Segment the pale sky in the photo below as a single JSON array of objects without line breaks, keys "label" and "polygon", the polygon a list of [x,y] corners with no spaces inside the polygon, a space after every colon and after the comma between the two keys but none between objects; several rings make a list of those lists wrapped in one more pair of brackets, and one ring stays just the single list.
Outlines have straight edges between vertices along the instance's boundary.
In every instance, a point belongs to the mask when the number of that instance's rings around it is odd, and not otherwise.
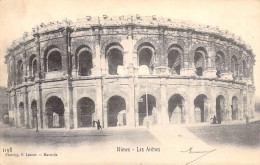
[{"label": "pale sky", "polygon": [[156,1],[142,0],[112,0],[108,1],[96,0],[89,1],[85,0],[75,0],[71,1],[61,0],[45,0],[41,1],[31,0],[0,0],[0,82],[0,86],[7,86],[7,71],[4,59],[6,49],[12,42],[14,40],[22,36],[25,31],[30,31],[36,25],[53,21],[63,20],[65,17],[75,22],[77,18],[81,18],[87,16],[101,16],[105,14],[109,16],[132,15],[139,14],[145,16],[149,16],[153,15],[167,17],[177,19],[189,20],[193,22],[215,26],[219,26],[219,28],[228,30],[239,36],[248,43],[250,44],[256,57],[256,64],[254,68],[256,91],[256,95],[260,100],[260,73],[259,75],[260,64],[260,0],[245,0],[241,1],[229,0],[224,1],[218,0],[213,1],[205,0],[198,0],[194,1],[190,0],[168,1],[160,0]]}]

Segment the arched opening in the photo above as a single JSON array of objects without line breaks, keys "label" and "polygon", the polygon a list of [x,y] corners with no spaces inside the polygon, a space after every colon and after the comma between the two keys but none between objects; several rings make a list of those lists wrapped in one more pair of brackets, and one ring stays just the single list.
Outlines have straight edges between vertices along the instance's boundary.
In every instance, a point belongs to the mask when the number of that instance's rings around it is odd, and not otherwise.
[{"label": "arched opening", "polygon": [[65,125],[64,118],[64,114],[65,108],[64,110],[64,105],[61,99],[55,96],[51,96],[47,101],[45,107],[45,111],[47,116],[48,122],[48,128],[63,128]]},{"label": "arched opening", "polygon": [[119,67],[122,66],[123,66],[123,49],[121,45],[117,43],[113,43],[109,45],[106,49],[106,57],[108,69],[108,73],[111,75],[118,75],[120,71],[119,72]]},{"label": "arched opening", "polygon": [[19,60],[17,64],[17,83],[20,84],[22,83],[23,73],[23,65],[22,60]]},{"label": "arched opening", "polygon": [[170,49],[170,50],[168,54],[168,66],[170,69],[171,74],[175,74],[180,75],[181,65],[181,49],[177,48],[174,48]]},{"label": "arched opening", "polygon": [[232,120],[237,120],[238,118],[238,98],[235,96],[233,96],[232,99],[232,103],[231,107],[232,111]]},{"label": "arched opening", "polygon": [[242,68],[244,77],[247,78],[248,78],[247,64],[245,60],[243,60]]},{"label": "arched opening", "polygon": [[143,125],[147,124],[147,122],[153,125],[157,124],[157,118],[156,105],[156,101],[155,97],[149,94],[147,94],[147,99],[145,94],[140,99],[138,104],[139,122],[139,126],[143,126]]},{"label": "arched opening", "polygon": [[194,100],[194,111],[195,121],[196,123],[203,122],[207,122],[208,118],[207,102],[207,98],[206,95],[202,94],[198,95]]},{"label": "arched opening", "polygon": [[35,78],[37,71],[37,64],[36,55],[35,54],[31,55],[31,56],[29,60],[29,64],[30,76],[33,78]]},{"label": "arched opening", "polygon": [[9,65],[9,67],[8,74],[9,72],[8,77],[8,87],[12,85],[13,83],[13,76],[16,74],[13,74],[13,66],[11,62]]},{"label": "arched opening", "polygon": [[144,43],[140,45],[138,49],[138,57],[139,65],[139,69],[141,69],[144,71],[140,71],[140,73],[151,74],[153,73],[154,67],[153,59],[154,57],[154,47],[149,43]]},{"label": "arched opening", "polygon": [[32,69],[31,73],[32,71],[32,75],[34,78],[37,72],[37,62],[36,58],[35,58],[32,63]]},{"label": "arched opening", "polygon": [[149,68],[151,64],[152,56],[152,51],[148,48],[144,48],[140,50],[139,61],[139,66],[144,65],[145,65]]},{"label": "arched opening", "polygon": [[32,125],[32,128],[35,128],[36,126],[36,118],[35,118],[37,114],[37,101],[35,100],[33,100],[31,104],[32,119],[32,123],[31,121]]},{"label": "arched opening", "polygon": [[169,123],[172,124],[181,124],[185,123],[184,112],[185,114],[184,109],[184,99],[180,94],[176,94],[172,96],[171,97],[168,102],[168,109]]},{"label": "arched opening", "polygon": [[125,99],[119,96],[112,96],[108,101],[107,105],[108,111],[108,127],[122,126],[126,126],[127,122],[126,119],[126,104]]},{"label": "arched opening", "polygon": [[48,66],[47,67],[47,72],[57,71],[62,70],[62,60],[61,53],[57,50],[53,50],[55,51],[51,51],[47,57]]},{"label": "arched opening", "polygon": [[224,120],[225,108],[225,98],[221,95],[219,95],[216,99],[216,117],[217,121],[219,124]]},{"label": "arched opening", "polygon": [[15,85],[16,82],[15,81],[16,74],[15,70],[15,66],[11,64],[11,76],[10,74],[11,78],[11,85]]},{"label": "arched opening", "polygon": [[94,118],[95,108],[95,104],[93,100],[87,97],[84,97],[80,99],[77,104],[78,118],[78,127],[92,127],[92,123]]},{"label": "arched opening", "polygon": [[194,57],[194,62],[197,76],[202,76],[206,66],[205,60],[207,56],[207,50],[206,52],[205,48],[200,47],[196,49]]},{"label": "arched opening", "polygon": [[93,67],[92,58],[92,54],[88,51],[82,51],[79,55],[79,75],[82,76],[87,76],[91,75],[91,70]]},{"label": "arched opening", "polygon": [[231,71],[233,75],[233,78],[236,78],[238,74],[238,62],[236,56],[232,56],[231,61]]},{"label": "arched opening", "polygon": [[247,102],[247,98],[245,95],[243,98],[243,110],[244,118],[248,115]]},{"label": "arched opening", "polygon": [[221,76],[222,71],[223,73],[224,68],[225,58],[223,52],[219,51],[220,52],[217,52],[215,60],[216,70],[217,70],[216,74],[219,79]]},{"label": "arched opening", "polygon": [[20,122],[21,127],[24,127],[25,125],[25,117],[24,104],[22,101],[19,105],[20,120]]}]

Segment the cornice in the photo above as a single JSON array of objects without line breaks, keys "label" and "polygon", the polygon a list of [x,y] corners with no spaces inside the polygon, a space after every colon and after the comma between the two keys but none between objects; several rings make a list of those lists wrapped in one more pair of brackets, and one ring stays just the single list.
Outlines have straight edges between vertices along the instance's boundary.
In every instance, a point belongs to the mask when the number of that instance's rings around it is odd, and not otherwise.
[{"label": "cornice", "polygon": [[80,18],[73,22],[67,19],[60,21],[50,22],[46,24],[43,23],[39,25],[34,27],[31,33],[25,32],[23,36],[14,41],[11,46],[7,50],[7,54],[12,51],[16,50],[22,47],[31,42],[36,41],[35,37],[45,35],[52,33],[67,31],[74,32],[88,30],[102,29],[104,28],[123,27],[127,26],[138,27],[158,28],[158,30],[162,29],[167,30],[185,31],[189,33],[197,33],[211,36],[211,37],[222,40],[225,40],[234,44],[244,49],[251,54],[253,54],[251,47],[242,40],[240,36],[236,36],[236,35],[226,30],[223,30],[217,27],[195,23],[190,21],[186,21],[175,19],[154,16],[142,16],[138,15],[114,16],[110,16],[104,15],[100,17],[95,17],[87,16],[83,18]]}]

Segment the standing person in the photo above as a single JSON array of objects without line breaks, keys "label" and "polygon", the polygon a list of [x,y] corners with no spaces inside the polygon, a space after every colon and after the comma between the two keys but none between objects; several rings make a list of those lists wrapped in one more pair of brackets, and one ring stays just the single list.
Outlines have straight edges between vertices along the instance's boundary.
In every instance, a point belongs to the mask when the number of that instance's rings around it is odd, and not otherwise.
[{"label": "standing person", "polygon": [[97,123],[97,128],[98,130],[103,128],[101,127],[99,119],[95,122]]},{"label": "standing person", "polygon": [[216,118],[215,114],[213,118],[211,118],[212,121],[213,119],[212,124],[217,124]]},{"label": "standing person", "polygon": [[221,124],[221,117],[219,117],[218,120],[218,124]]},{"label": "standing person", "polygon": [[246,124],[249,124],[249,118],[247,114],[246,117]]},{"label": "standing person", "polygon": [[95,127],[95,122],[97,121],[93,120],[93,127]]}]

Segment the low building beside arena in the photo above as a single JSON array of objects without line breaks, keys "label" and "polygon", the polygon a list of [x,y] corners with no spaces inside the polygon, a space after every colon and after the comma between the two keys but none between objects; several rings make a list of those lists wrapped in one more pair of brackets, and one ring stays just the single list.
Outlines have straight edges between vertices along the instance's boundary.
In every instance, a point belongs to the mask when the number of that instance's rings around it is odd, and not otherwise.
[{"label": "low building beside arena", "polygon": [[[8,106],[8,94],[5,87],[0,86],[0,124],[8,124],[9,122]],[[12,123],[14,122],[10,121],[10,125],[14,124]]]}]

